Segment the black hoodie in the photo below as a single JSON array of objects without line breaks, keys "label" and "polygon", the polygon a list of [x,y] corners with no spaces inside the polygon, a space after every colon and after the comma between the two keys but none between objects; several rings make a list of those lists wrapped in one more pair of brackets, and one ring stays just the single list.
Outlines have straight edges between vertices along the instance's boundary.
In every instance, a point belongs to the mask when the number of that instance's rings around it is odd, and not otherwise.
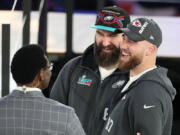
[{"label": "black hoodie", "polygon": [[176,94],[176,91],[171,82],[167,76],[167,69],[159,67],[148,72],[143,75],[129,86],[128,90],[123,93],[118,97],[113,99],[119,101],[112,110],[107,122],[102,132],[102,135],[136,135],[137,133],[141,133],[141,135],[171,135],[172,124],[173,118],[173,113],[172,102]]},{"label": "black hoodie", "polygon": [[[105,123],[108,113],[104,114],[109,106],[111,100],[124,86],[128,80],[129,72],[123,72],[118,69],[115,70],[112,74],[107,77],[102,81],[101,80],[98,67],[94,59],[94,55],[93,51],[94,49],[94,45],[92,45],[86,49],[85,53],[81,56],[74,58],[67,63],[65,65],[60,72],[57,78],[51,91],[50,97],[53,99],[70,106],[74,108],[79,118],[84,129],[88,135],[95,135],[97,127],[98,126],[101,131]],[[95,115],[100,116],[95,118]],[[97,123],[97,125],[94,124]]]}]

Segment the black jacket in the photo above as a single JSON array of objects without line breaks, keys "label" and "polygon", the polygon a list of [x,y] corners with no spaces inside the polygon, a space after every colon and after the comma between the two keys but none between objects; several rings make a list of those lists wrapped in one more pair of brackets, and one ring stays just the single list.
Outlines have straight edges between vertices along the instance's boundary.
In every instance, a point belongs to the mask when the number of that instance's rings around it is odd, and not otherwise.
[{"label": "black jacket", "polygon": [[135,135],[139,132],[143,135],[171,135],[172,122],[173,118],[173,114],[172,101],[175,97],[176,91],[167,76],[167,70],[163,68],[159,67],[155,69],[148,72],[143,75],[137,80],[129,86],[128,90],[123,93],[118,97],[113,99],[120,102],[116,105],[113,109],[103,130],[102,135]]},{"label": "black jacket", "polygon": [[71,60],[63,67],[58,76],[51,91],[50,97],[53,99],[70,106],[74,108],[87,134],[92,134],[94,135],[96,128],[92,127],[94,124],[94,116],[98,113],[100,113],[100,119],[98,119],[99,123],[104,124],[104,122],[103,117],[106,121],[107,116],[108,115],[104,116],[104,111],[106,107],[106,113],[108,110],[107,108],[111,100],[116,94],[116,93],[120,91],[126,83],[128,79],[128,73],[126,72],[122,72],[118,69],[115,70],[111,75],[104,79],[103,83],[101,81],[97,64],[95,63],[93,51],[93,45],[89,46],[91,47],[88,47],[84,54]]}]

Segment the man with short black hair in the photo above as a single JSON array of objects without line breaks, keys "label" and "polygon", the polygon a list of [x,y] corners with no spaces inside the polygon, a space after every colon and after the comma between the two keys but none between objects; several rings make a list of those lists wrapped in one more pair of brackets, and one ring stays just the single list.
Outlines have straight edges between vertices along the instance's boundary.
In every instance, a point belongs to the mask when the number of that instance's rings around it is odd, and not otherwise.
[{"label": "man with short black hair", "polygon": [[171,135],[173,115],[172,101],[175,99],[176,91],[171,82],[167,76],[167,69],[160,67],[156,66],[157,51],[162,41],[162,33],[160,28],[154,20],[145,18],[137,18],[129,24],[127,28],[118,29],[125,34],[123,36],[123,41],[121,45],[120,44],[121,56],[119,62],[119,68],[125,70],[130,70],[130,78],[129,80],[119,95],[114,98],[114,101],[117,105],[113,108],[102,133],[102,135],[116,135],[114,134],[123,135]]},{"label": "man with short black hair", "polygon": [[88,135],[99,135],[109,114],[109,105],[112,99],[123,87],[126,83],[128,79],[128,72],[123,72],[118,69],[118,63],[120,51],[120,44],[122,40],[122,34],[115,32],[118,28],[125,28],[130,21],[130,17],[128,13],[124,9],[114,6],[105,7],[98,10],[96,22],[92,28],[96,28],[95,43],[87,48],[82,56],[77,57],[71,60],[63,67],[58,76],[51,91],[50,97],[53,99],[75,108],[75,110],[85,130]]},{"label": "man with short black hair", "polygon": [[44,51],[39,45],[27,45],[27,46],[20,48],[15,54],[12,60],[11,69],[12,75],[17,84],[17,88],[16,88],[8,95],[0,99],[0,134],[5,135],[41,135],[39,134],[46,135],[44,134],[53,135],[60,135],[64,134],[69,135],[85,135],[85,134],[82,128],[79,120],[74,111],[71,107],[68,107],[50,99],[45,98],[40,90],[47,88],[51,75],[51,71],[52,65],[50,64]]}]

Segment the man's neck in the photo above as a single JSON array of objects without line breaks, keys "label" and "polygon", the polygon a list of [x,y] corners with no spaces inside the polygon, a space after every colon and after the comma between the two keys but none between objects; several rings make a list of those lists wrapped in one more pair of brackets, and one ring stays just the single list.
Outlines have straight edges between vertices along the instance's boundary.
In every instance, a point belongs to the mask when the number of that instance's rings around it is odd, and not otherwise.
[{"label": "man's neck", "polygon": [[137,75],[145,71],[146,70],[153,68],[157,67],[156,66],[155,64],[151,65],[144,65],[146,66],[139,65],[134,68],[130,70],[130,76],[132,77]]},{"label": "man's neck", "polygon": [[40,84],[35,82],[37,81],[33,81],[33,82],[25,84],[18,84],[18,86],[23,87],[24,86],[32,88],[37,88],[41,89],[42,88],[38,85]]},{"label": "man's neck", "polygon": [[17,86],[15,90],[25,91],[24,92],[26,93],[28,91],[41,91],[41,89],[32,87],[28,87],[24,85],[25,86]]}]

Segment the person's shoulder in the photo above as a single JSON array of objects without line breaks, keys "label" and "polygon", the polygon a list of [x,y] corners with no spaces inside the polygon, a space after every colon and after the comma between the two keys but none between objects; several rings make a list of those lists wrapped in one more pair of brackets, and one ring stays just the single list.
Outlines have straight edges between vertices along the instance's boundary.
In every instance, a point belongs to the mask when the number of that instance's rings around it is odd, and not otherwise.
[{"label": "person's shoulder", "polygon": [[79,64],[82,58],[82,56],[79,56],[75,57],[69,60],[64,66],[64,68],[68,68],[69,67],[73,68],[74,66]]},{"label": "person's shoulder", "polygon": [[144,93],[146,95],[147,93],[147,95],[151,93],[159,93],[160,91],[161,90],[165,88],[162,86],[163,85],[155,81],[151,80],[143,80],[141,81],[140,81],[136,84],[138,85],[135,85],[134,89],[136,89],[136,93],[135,91],[136,94],[140,93]]},{"label": "person's shoulder", "polygon": [[49,98],[45,98],[44,101],[45,99],[45,103],[50,105],[51,107],[51,111],[59,112],[64,113],[70,113],[74,112],[74,109],[71,107],[66,105],[54,100]]},{"label": "person's shoulder", "polygon": [[72,72],[79,64],[80,66],[81,57],[83,56],[78,56],[73,58],[72,58],[64,64],[60,71],[60,74],[68,74]]},{"label": "person's shoulder", "polygon": [[6,96],[0,98],[0,104],[2,104],[3,106],[4,102],[6,102],[12,97],[10,95],[6,95]]},{"label": "person's shoulder", "polygon": [[168,77],[165,74],[165,72],[163,68],[157,68],[153,70],[148,72],[143,75],[134,83],[135,85],[134,84],[135,89],[138,89],[137,94],[138,92],[146,94],[152,93],[156,93],[161,91],[163,92],[166,87],[165,82],[164,84],[164,79]]},{"label": "person's shoulder", "polygon": [[131,94],[131,101],[135,103],[139,102],[138,103],[140,104],[143,103],[147,103],[152,101],[156,102],[160,102],[164,101],[164,97],[170,97],[167,95],[169,95],[164,87],[160,84],[156,82],[152,81],[149,81],[145,80],[147,81],[142,81],[138,83],[135,87],[132,87]]}]

